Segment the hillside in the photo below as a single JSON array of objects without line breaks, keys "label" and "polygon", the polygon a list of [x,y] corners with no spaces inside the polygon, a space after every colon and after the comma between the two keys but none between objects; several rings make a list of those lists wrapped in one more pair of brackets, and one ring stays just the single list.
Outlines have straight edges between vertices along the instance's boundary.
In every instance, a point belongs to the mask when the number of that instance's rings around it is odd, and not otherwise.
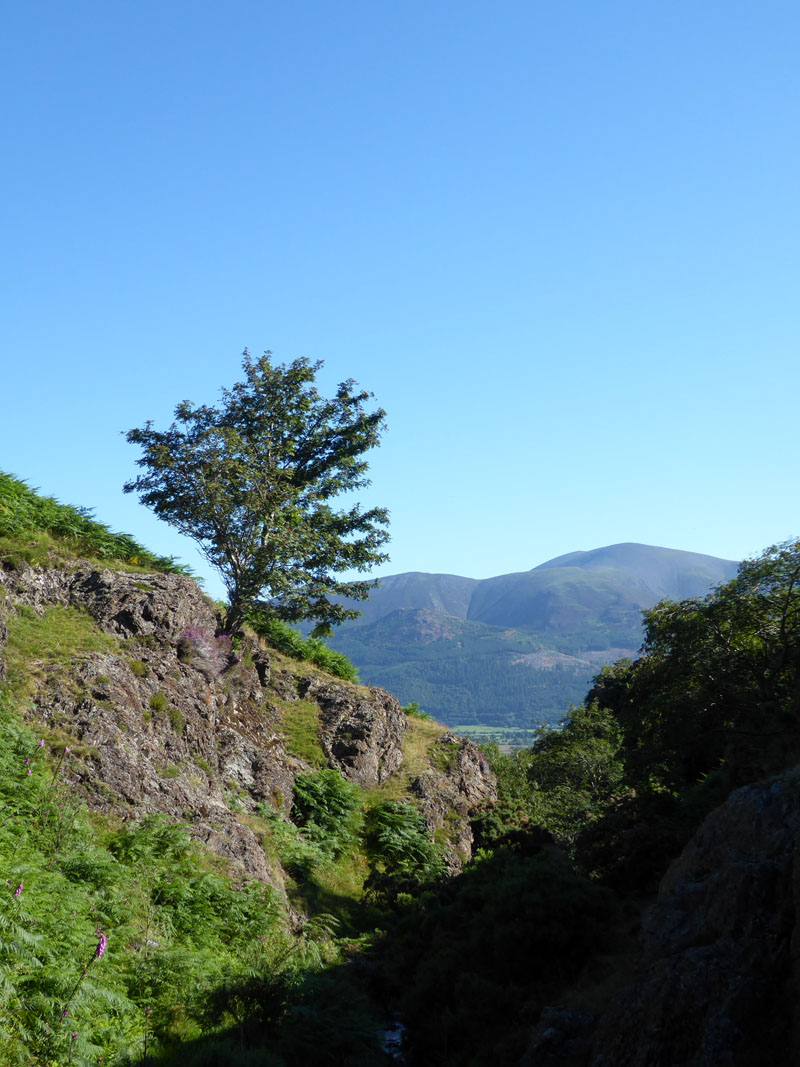
[{"label": "hillside", "polygon": [[453,727],[530,727],[536,723],[557,721],[569,703],[579,701],[600,665],[637,654],[642,639],[641,612],[661,600],[699,596],[736,574],[737,563],[694,553],[636,544],[620,544],[588,552],[576,552],[555,558],[531,570],[478,581],[451,575],[413,573],[384,577],[363,607],[363,618],[339,627],[330,643],[356,664],[365,680],[391,689],[403,701],[417,700],[435,716]]},{"label": "hillside", "polygon": [[[645,613],[645,657],[603,670],[584,702],[527,750],[483,749],[404,708],[387,692],[333,676],[245,629],[233,644],[216,630],[216,606],[167,559],[136,563],[140,547],[0,476],[0,860],[6,873],[0,900],[0,1061],[16,1067],[295,1067],[390,1067],[675,1067],[794,1065],[800,1054],[800,1028],[792,947],[798,941],[796,856],[800,833],[800,542],[774,546],[706,598],[661,602]],[[414,626],[430,640],[480,642],[483,624],[426,610]],[[281,633],[276,641],[295,655],[310,645]]]},{"label": "hillside", "polygon": [[[244,983],[254,982],[285,1006],[300,1004],[315,976],[352,954],[400,891],[424,878],[453,876],[472,856],[471,813],[495,795],[495,778],[477,746],[435,723],[407,715],[391,694],[331,676],[310,663],[290,659],[249,631],[235,647],[219,631],[216,607],[190,577],[79,511],[38,496],[17,480],[0,474],[0,805],[4,813],[0,841],[7,891],[0,915],[4,985],[0,1001],[0,1060],[9,1064],[151,1063],[181,1041],[224,1032],[241,1009]],[[354,1034],[330,1039],[331,1054],[351,1041],[363,1048],[368,1062],[385,1062],[378,1039],[379,1009],[347,1009]],[[274,1042],[275,1064],[311,1062],[313,1037],[296,1024]],[[354,1002],[362,995],[355,980],[349,988]],[[339,1025],[342,1006],[329,1007]]]}]

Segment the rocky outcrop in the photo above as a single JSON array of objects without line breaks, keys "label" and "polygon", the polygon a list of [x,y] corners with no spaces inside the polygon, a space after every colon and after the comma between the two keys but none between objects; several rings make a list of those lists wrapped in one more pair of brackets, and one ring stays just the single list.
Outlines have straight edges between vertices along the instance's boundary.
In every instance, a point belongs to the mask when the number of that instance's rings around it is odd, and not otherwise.
[{"label": "rocky outcrop", "polygon": [[[383,690],[352,685],[298,665],[296,671],[250,638],[233,653],[228,639],[217,633],[219,622],[214,605],[192,580],[178,575],[119,572],[79,563],[68,569],[21,567],[0,573],[0,670],[8,617],[20,604],[40,615],[53,605],[80,609],[109,637],[105,651],[79,651],[70,663],[31,665],[29,717],[47,728],[52,744],[70,745],[69,774],[80,785],[92,806],[130,819],[159,812],[186,823],[194,836],[228,859],[238,862],[248,875],[282,886],[285,875],[274,855],[268,857],[247,818],[266,808],[291,812],[295,775],[312,769],[289,750],[285,711],[300,699],[317,706],[318,739],[330,766],[364,787],[378,786],[403,770],[403,742],[409,723],[397,700]],[[432,771],[414,787],[432,833],[447,823],[456,842],[453,869],[470,856],[469,811],[495,788],[474,744],[449,736],[436,743]]]},{"label": "rocky outcrop", "polygon": [[157,636],[159,641],[176,644],[185,630],[191,626],[214,632],[219,623],[214,605],[202,592],[196,582],[187,577],[174,574],[136,574],[93,568],[88,563],[80,563],[70,570],[22,567],[4,575],[3,579],[15,601],[26,604],[39,612],[47,605],[56,603],[85,609],[105,632],[125,637]]},{"label": "rocky outcrop", "polygon": [[350,780],[365,786],[379,785],[397,771],[403,762],[402,743],[408,727],[408,721],[398,701],[384,690],[375,688],[366,689],[335,683],[317,678],[302,678],[298,684],[298,693],[304,699],[311,700],[320,707],[320,740],[330,764]]},{"label": "rocky outcrop", "polygon": [[42,673],[32,699],[31,716],[57,735],[73,738],[73,775],[80,781],[94,807],[134,817],[160,812],[187,823],[196,837],[209,842],[216,851],[240,862],[248,875],[280,884],[283,873],[269,866],[255,834],[238,820],[235,809],[252,811],[258,802],[291,804],[293,778],[297,768],[283,748],[279,718],[253,684],[252,671],[235,669],[210,681],[205,671],[180,661],[172,649],[127,641],[118,653],[95,653],[83,656],[67,670],[51,666]]},{"label": "rocky outcrop", "polygon": [[482,804],[496,800],[497,796],[496,778],[476,743],[447,731],[435,740],[431,757],[432,769],[415,777],[411,783],[411,791],[417,798],[430,832],[444,831],[449,865],[453,870],[459,869],[472,855],[473,838],[469,822],[469,814]]},{"label": "rocky outcrop", "polygon": [[710,814],[663,879],[655,906],[645,916],[642,955],[636,979],[600,1021],[588,1063],[593,1067],[761,1067],[800,1063],[800,769],[771,782],[741,788]]}]

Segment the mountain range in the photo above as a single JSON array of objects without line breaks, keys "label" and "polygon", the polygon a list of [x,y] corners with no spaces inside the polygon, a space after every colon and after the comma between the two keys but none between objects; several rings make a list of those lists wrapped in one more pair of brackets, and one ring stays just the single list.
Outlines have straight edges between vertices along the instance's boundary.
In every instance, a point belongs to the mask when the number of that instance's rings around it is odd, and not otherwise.
[{"label": "mountain range", "polygon": [[571,702],[580,701],[601,665],[636,655],[642,640],[642,611],[662,600],[700,596],[736,575],[738,562],[690,552],[633,543],[625,543],[559,556],[532,569],[481,580],[456,575],[409,572],[382,578],[365,603],[352,603],[363,612],[359,619],[339,627],[330,643],[357,664],[363,682],[388,688],[404,703],[415,702],[453,728],[529,729],[543,722],[557,722]]}]

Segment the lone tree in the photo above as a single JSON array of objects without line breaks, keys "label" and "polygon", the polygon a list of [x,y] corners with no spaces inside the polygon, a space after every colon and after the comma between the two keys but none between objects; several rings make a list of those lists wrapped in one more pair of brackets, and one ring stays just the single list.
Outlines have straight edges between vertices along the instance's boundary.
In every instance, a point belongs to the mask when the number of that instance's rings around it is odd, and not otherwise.
[{"label": "lone tree", "polygon": [[331,503],[336,496],[370,485],[364,453],[378,444],[385,425],[385,412],[364,407],[373,395],[359,390],[353,379],[342,382],[331,399],[322,397],[313,383],[322,363],[299,359],[287,365],[274,365],[269,351],[255,361],[245,348],[243,366],[246,379],[223,391],[219,406],[194,406],[185,400],[175,408],[175,422],[164,432],[153,429],[152,422],[126,433],[128,442],[142,446],[143,455],[136,463],[146,471],[124,485],[160,517],[197,542],[207,559],[221,573],[229,598],[225,631],[235,633],[254,606],[286,621],[317,620],[315,635],[330,633],[331,625],[357,616],[359,612],[330,600],[331,596],[361,600],[368,597],[371,581],[341,581],[335,576],[342,571],[364,571],[389,557],[379,549],[388,539],[386,508],[361,509],[359,504],[337,510]]}]

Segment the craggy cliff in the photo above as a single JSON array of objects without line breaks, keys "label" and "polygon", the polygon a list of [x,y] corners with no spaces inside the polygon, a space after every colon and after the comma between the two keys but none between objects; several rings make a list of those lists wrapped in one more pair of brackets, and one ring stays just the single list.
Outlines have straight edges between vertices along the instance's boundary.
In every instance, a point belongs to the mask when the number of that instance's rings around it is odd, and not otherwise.
[{"label": "craggy cliff", "polygon": [[800,851],[800,770],[796,769],[769,781],[740,788],[707,818],[663,877],[655,902],[644,912],[638,957],[631,976],[599,1016],[565,1006],[545,1008],[522,1063],[527,1067],[760,1067],[800,1063]]},{"label": "craggy cliff", "polygon": [[663,879],[656,903],[645,916],[642,952],[635,979],[601,1021],[590,1067],[702,1067],[727,1063],[739,1067],[800,1062],[800,926],[797,919],[800,908],[800,775],[796,769],[767,783],[748,786],[733,793],[723,805],[710,814]]},{"label": "craggy cliff", "polygon": [[[404,746],[413,725],[391,694],[334,679],[309,665],[295,663],[248,638],[236,651],[219,636],[215,608],[192,579],[172,574],[138,574],[98,569],[84,562],[67,569],[35,568],[24,563],[0,572],[0,655],[7,640],[9,620],[20,613],[41,617],[56,608],[83,615],[83,623],[103,638],[91,652],[78,647],[67,660],[27,665],[28,715],[71,747],[71,772],[92,807],[132,818],[159,811],[187,823],[194,837],[257,878],[281,888],[285,877],[278,861],[263,848],[247,817],[261,806],[291,811],[295,775],[311,769],[308,752],[319,753],[314,766],[327,765],[362,787],[379,787],[403,779],[403,793],[416,797],[430,832],[443,831],[448,864],[454,872],[471,854],[470,811],[495,795],[495,779],[474,743],[443,733],[430,746],[430,757],[408,764]],[[306,747],[295,742],[299,731]]]}]

